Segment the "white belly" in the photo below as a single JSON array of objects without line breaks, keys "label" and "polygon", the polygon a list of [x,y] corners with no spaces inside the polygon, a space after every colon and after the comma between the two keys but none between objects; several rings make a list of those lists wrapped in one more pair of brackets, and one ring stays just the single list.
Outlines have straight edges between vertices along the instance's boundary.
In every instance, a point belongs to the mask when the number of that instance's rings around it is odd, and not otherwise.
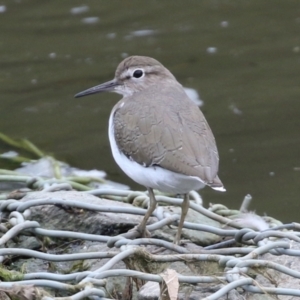
[{"label": "white belly", "polygon": [[112,152],[114,158],[116,162],[119,166],[131,179],[140,184],[144,186],[159,190],[163,192],[167,192],[177,194],[183,194],[187,193],[192,190],[197,190],[202,188],[206,185],[197,177],[193,176],[189,176],[177,173],[156,166],[150,167],[145,167],[127,158],[123,153],[119,151],[115,140],[113,122],[113,114],[111,114],[109,120],[109,139]]}]

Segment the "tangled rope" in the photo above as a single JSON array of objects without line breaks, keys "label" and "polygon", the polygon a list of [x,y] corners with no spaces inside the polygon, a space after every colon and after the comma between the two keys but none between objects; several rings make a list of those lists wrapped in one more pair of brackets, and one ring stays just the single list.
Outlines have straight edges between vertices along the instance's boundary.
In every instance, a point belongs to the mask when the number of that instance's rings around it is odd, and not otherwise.
[{"label": "tangled rope", "polygon": [[[192,191],[190,209],[222,224],[221,228],[188,222],[184,222],[184,228],[204,232],[209,232],[226,240],[210,246],[196,248],[192,250],[187,247],[176,245],[166,240],[155,238],[139,238],[135,231],[130,230],[122,234],[115,236],[93,234],[81,232],[43,228],[37,221],[31,220],[33,207],[47,206],[63,206],[72,209],[119,214],[123,213],[142,216],[146,211],[148,197],[146,193],[120,190],[98,189],[81,192],[99,197],[106,197],[115,201],[115,206],[104,206],[78,201],[56,198],[54,191],[64,190],[69,191],[75,186],[68,181],[47,181],[36,178],[30,180],[25,176],[14,178],[9,176],[9,180],[27,182],[28,187],[43,188],[40,192],[41,197],[22,201],[10,198],[1,201],[0,209],[2,222],[0,226],[1,235],[0,242],[0,259],[3,264],[7,258],[15,256],[35,258],[48,262],[63,262],[80,260],[103,259],[108,260],[100,268],[93,270],[85,270],[66,274],[60,273],[41,272],[25,273],[2,269],[0,288],[13,292],[16,286],[33,286],[37,288],[48,288],[53,291],[60,290],[69,296],[56,297],[43,290],[34,291],[43,300],[58,299],[62,300],[91,298],[92,299],[112,299],[105,291],[107,279],[111,277],[128,277],[143,281],[164,282],[164,277],[160,274],[153,274],[142,270],[128,269],[113,269],[118,262],[127,261],[129,266],[134,266],[130,260],[145,262],[149,265],[156,263],[160,264],[176,262],[194,263],[213,262],[223,269],[223,273],[209,275],[182,275],[177,270],[176,280],[181,284],[199,285],[205,283],[217,283],[221,285],[219,289],[203,299],[209,300],[218,299],[240,286],[245,292],[254,293],[264,293],[300,297],[300,292],[298,288],[272,287],[258,285],[256,281],[250,274],[252,269],[269,270],[275,270],[280,273],[299,279],[300,272],[272,261],[261,259],[264,254],[279,256],[300,257],[300,250],[291,248],[291,243],[298,244],[300,240],[299,233],[299,224],[295,223],[284,225],[273,219],[267,217],[269,228],[261,231],[243,227],[240,222],[236,221],[236,216],[246,211],[245,207],[239,211],[231,211],[222,205],[212,205],[209,210],[202,207],[202,198],[196,193]],[[43,252],[29,249],[7,247],[8,243],[23,234],[29,234],[41,238],[55,238],[98,242],[107,244],[110,248],[114,247],[114,251],[72,253],[63,254]],[[154,212],[155,221],[146,227],[152,233],[166,226],[176,225],[179,219],[179,215],[164,211],[164,205],[181,205],[182,199],[157,195],[157,201],[161,204]],[[161,249],[168,250],[167,254],[156,255],[148,251],[148,245]],[[117,206],[121,202],[137,204],[144,208]],[[31,189],[24,192],[30,198]],[[53,193],[53,197],[49,197],[49,193]],[[249,202],[249,195],[245,200]]]}]

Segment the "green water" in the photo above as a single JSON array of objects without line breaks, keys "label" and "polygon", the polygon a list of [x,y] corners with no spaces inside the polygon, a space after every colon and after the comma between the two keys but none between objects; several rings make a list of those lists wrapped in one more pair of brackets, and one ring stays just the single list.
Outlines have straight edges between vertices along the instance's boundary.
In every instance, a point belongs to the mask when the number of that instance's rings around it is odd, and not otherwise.
[{"label": "green water", "polygon": [[[54,154],[57,158],[84,169],[97,168],[107,170],[110,179],[129,184],[134,188],[140,188],[123,175],[112,159],[107,136],[107,124],[110,111],[120,96],[109,94],[80,99],[73,99],[75,93],[112,78],[117,64],[127,55],[135,54],[152,56],[162,62],[177,78],[183,85],[198,90],[205,104],[202,109],[215,135],[220,153],[220,176],[228,191],[222,195],[207,188],[202,193],[206,204],[221,202],[233,208],[238,208],[244,196],[249,193],[253,196],[252,209],[278,218],[286,222],[299,221],[300,168],[300,20],[298,0],[238,1],[84,1],[90,11],[75,15],[70,12],[72,7],[82,6],[83,2],[71,0],[57,1],[6,1],[0,2],[6,6],[6,11],[0,14],[0,80],[1,106],[0,131],[17,138],[27,137],[42,149]],[[86,24],[82,20],[88,17],[98,17],[98,23]],[[208,47],[216,47],[216,53],[207,53]],[[139,35],[139,30],[149,30],[148,35]],[[0,151],[7,150],[0,144]],[[242,114],[234,113],[235,109]]]}]

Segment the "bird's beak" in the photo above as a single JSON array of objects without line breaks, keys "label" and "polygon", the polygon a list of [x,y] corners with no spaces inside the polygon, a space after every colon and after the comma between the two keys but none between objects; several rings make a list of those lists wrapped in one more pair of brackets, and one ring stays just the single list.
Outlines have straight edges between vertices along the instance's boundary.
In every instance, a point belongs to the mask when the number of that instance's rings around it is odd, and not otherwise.
[{"label": "bird's beak", "polygon": [[115,88],[121,84],[119,83],[118,83],[116,79],[114,79],[112,80],[99,85],[93,87],[83,91],[75,95],[75,98],[77,98],[93,94],[104,92],[110,92],[114,91]]}]

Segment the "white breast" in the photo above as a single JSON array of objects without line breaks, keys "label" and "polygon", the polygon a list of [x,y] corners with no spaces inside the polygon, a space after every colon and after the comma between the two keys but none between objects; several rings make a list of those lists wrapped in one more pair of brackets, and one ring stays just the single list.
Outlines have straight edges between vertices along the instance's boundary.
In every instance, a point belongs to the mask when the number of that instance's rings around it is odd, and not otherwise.
[{"label": "white breast", "polygon": [[121,152],[117,146],[115,139],[113,121],[113,113],[111,113],[109,120],[109,139],[112,152],[114,158],[116,162],[119,166],[131,179],[140,184],[144,186],[159,190],[163,192],[167,192],[177,194],[183,194],[187,193],[192,190],[197,190],[202,188],[206,185],[197,177],[193,176],[189,176],[182,174],[176,173],[156,166],[150,167],[145,167],[129,159]]}]

